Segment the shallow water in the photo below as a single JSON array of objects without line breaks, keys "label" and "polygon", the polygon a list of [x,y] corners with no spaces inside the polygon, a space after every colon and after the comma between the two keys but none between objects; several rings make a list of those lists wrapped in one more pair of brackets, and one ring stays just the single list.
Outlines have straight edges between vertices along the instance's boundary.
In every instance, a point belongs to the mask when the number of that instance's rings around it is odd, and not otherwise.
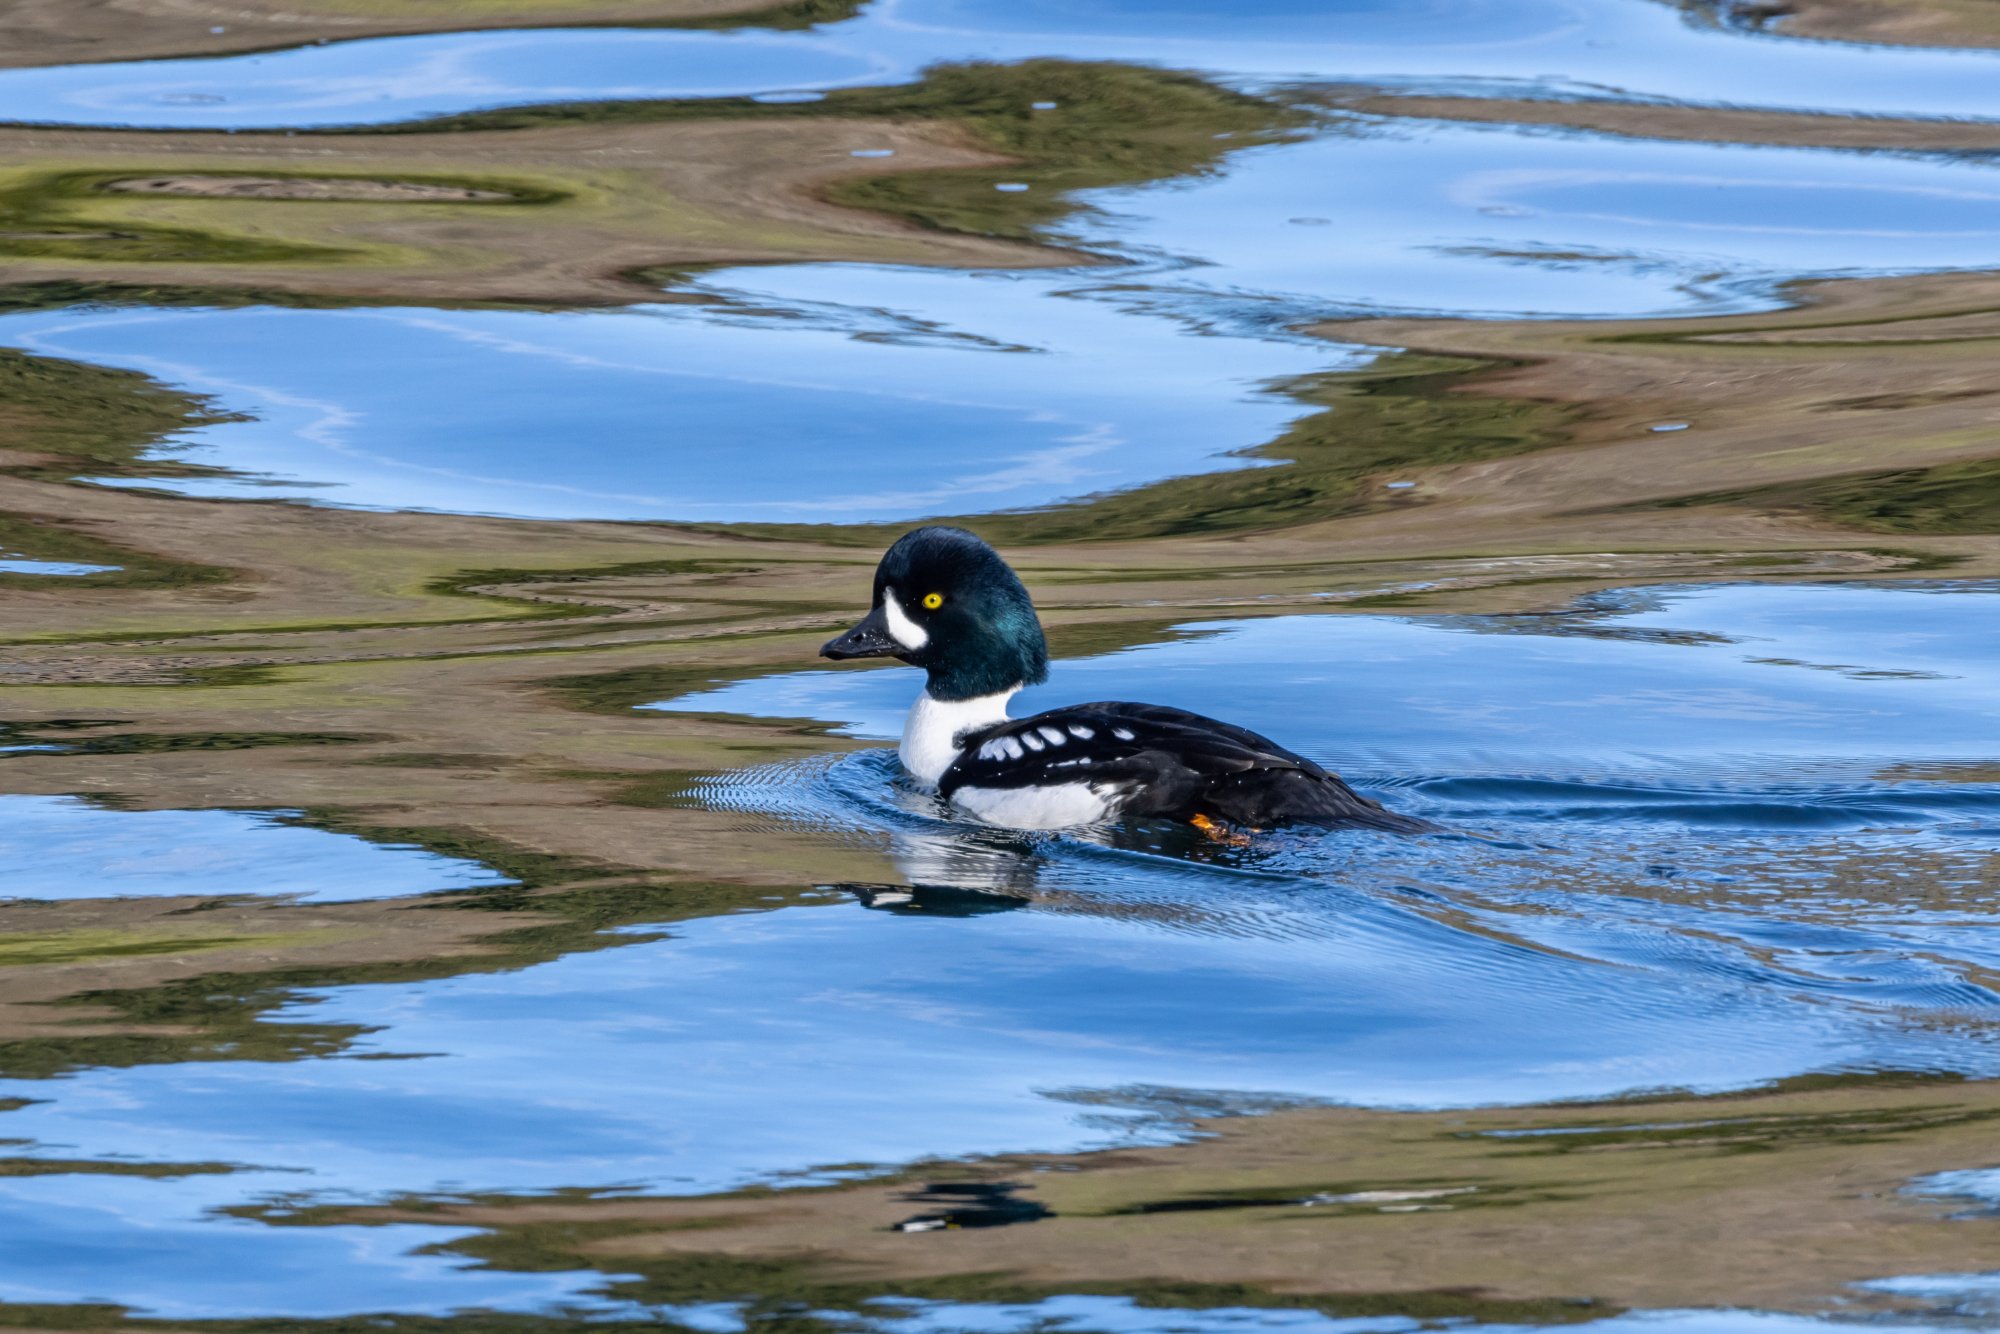
[{"label": "shallow water", "polygon": [[[1130,695],[1210,709],[1274,733],[1452,833],[1418,840],[1366,833],[1273,838],[1248,851],[1192,846],[1163,830],[1030,838],[953,823],[899,784],[882,750],[715,777],[688,800],[741,813],[747,837],[775,823],[888,850],[905,887],[830,885],[790,907],[756,904],[516,970],[311,990],[273,1014],[267,1032],[344,1033],[335,1054],[77,1069],[62,1080],[0,1083],[0,1092],[47,1099],[0,1117],[27,1157],[239,1165],[234,1173],[163,1180],[69,1174],[0,1181],[6,1211],[61,1220],[39,1246],[0,1253],[0,1298],[116,1300],[183,1317],[586,1302],[602,1276],[471,1271],[408,1251],[449,1231],[272,1226],[201,1211],[277,1197],[296,1204],[444,1193],[635,1190],[671,1194],[843,1178],[865,1164],[1032,1148],[1051,1151],[1176,1138],[1189,1116],[1317,1101],[1426,1108],[1599,1096],[1657,1088],[1728,1090],[1813,1071],[1890,1069],[2000,1076],[2000,958],[1988,926],[2000,883],[2000,785],[1953,767],[1994,758],[2000,670],[1986,649],[2000,596],[1993,587],[1738,586],[1611,597],[1566,616],[1484,618],[1289,617],[1188,626],[1167,642],[1061,664],[1036,702]],[[669,709],[830,719],[861,735],[892,734],[915,673],[817,669],[672,700]],[[339,1291],[286,1274],[337,1264]],[[192,1271],[177,1258],[191,1244],[215,1263]]]},{"label": "shallow water", "polygon": [[1376,81],[1420,88],[1488,94],[1714,102],[1854,114],[1987,118],[2000,114],[1993,52],[1880,49],[1744,33],[1685,18],[1672,5],[1643,0],[1534,0],[1514,6],[1479,0],[1408,5],[1261,0],[1230,8],[1222,21],[1211,4],[1152,6],[1129,0],[1021,5],[992,0],[875,0],[857,19],[799,33],[555,29],[381,38],[222,58],[143,61],[0,71],[0,121],[199,128],[306,127],[378,124],[498,106],[583,100],[750,95],[908,81],[928,64],[972,59],[1017,60],[1043,56],[1150,63],[1215,72],[1241,83]]}]

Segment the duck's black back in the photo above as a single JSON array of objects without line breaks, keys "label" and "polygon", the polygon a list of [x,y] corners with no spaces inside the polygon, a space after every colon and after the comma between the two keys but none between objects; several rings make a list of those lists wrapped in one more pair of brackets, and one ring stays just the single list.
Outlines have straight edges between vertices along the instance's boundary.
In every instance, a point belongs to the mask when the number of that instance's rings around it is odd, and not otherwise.
[{"label": "duck's black back", "polygon": [[1256,829],[1291,824],[1417,832],[1433,827],[1426,822],[1392,812],[1356,792],[1334,773],[1252,731],[1190,712],[1158,705],[1106,702],[1063,708],[996,726],[963,738],[964,751],[940,781],[940,794],[948,798],[960,788],[1005,789],[1082,782],[1107,795],[1119,818],[1217,819]]}]

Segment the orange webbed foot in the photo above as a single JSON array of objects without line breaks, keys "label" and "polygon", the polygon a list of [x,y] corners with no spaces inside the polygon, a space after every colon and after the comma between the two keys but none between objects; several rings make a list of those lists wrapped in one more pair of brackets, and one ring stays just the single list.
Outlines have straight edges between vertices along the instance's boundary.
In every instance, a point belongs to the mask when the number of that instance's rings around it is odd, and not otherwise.
[{"label": "orange webbed foot", "polygon": [[1190,818],[1190,823],[1212,841],[1230,846],[1246,846],[1251,842],[1250,835],[1230,829],[1202,814],[1196,814]]}]

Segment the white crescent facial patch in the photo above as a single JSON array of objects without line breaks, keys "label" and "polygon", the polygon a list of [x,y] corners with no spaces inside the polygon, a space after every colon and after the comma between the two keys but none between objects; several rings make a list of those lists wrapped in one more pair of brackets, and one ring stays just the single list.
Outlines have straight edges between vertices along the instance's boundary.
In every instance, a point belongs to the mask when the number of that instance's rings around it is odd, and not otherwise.
[{"label": "white crescent facial patch", "polygon": [[904,611],[893,589],[884,589],[883,600],[885,618],[892,637],[905,650],[914,651],[922,649],[928,642],[928,632]]}]

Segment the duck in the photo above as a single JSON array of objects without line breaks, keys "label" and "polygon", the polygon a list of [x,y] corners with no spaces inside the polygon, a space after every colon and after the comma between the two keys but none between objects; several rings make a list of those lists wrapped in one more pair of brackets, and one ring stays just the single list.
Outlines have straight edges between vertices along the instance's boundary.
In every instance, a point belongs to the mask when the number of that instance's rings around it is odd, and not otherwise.
[{"label": "duck", "polygon": [[1321,765],[1245,728],[1170,706],[1104,701],[1066,706],[1016,719],[1008,714],[1013,695],[1048,678],[1049,654],[1040,619],[1023,581],[991,545],[966,529],[928,524],[906,533],[889,547],[874,572],[871,610],[857,625],[823,645],[819,656],[836,661],[890,657],[925,670],[928,682],[907,715],[897,754],[910,780],[981,823],[1022,830],[1051,830],[1143,819],[1184,822],[1221,841],[1242,842],[1250,832],[1290,825],[1419,833],[1436,827],[1368,799]]}]

